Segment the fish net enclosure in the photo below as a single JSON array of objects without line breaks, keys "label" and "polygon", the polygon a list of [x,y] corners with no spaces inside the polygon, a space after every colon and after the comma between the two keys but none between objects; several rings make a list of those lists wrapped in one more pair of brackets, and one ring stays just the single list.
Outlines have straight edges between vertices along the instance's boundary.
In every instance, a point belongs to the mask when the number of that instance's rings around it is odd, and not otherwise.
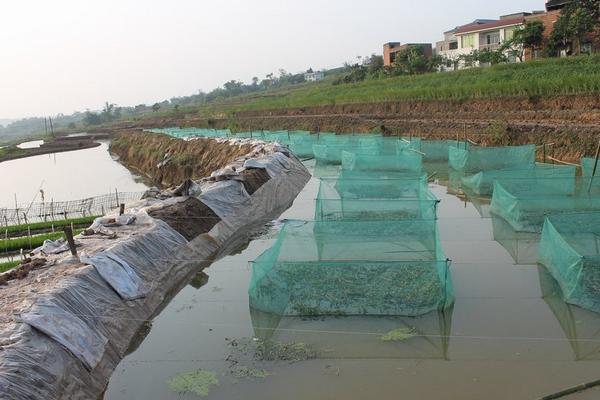
[{"label": "fish net enclosure", "polygon": [[420,147],[418,150],[423,153],[424,160],[429,162],[448,161],[449,157],[449,147],[460,148],[465,146],[464,142],[460,142],[455,140],[422,140]]},{"label": "fish net enclosure", "polygon": [[354,153],[347,151],[342,151],[341,156],[341,160],[342,170],[369,172],[380,172],[384,173],[389,172],[422,174],[423,157],[418,153],[408,150],[403,150],[393,155],[383,155],[379,154],[375,155],[360,153]]},{"label": "fish net enclosure", "polygon": [[525,168],[483,171],[476,174],[462,177],[461,182],[462,188],[473,194],[481,196],[491,196],[493,193],[493,185],[494,181],[500,181],[521,179],[525,179],[529,180],[539,178],[570,178],[574,179],[576,175],[576,166],[536,163],[538,164],[526,165]]},{"label": "fish net enclosure", "polygon": [[379,178],[369,177],[365,174],[354,175],[343,171],[339,178],[321,178],[315,211],[315,221],[367,220],[436,219],[438,200],[428,188],[426,176],[411,176]]},{"label": "fish net enclosure", "polygon": [[543,299],[548,305],[555,316],[570,344],[576,361],[595,360],[600,360],[600,314],[565,302],[563,299],[563,294],[560,286],[550,273],[543,267],[538,268],[540,285]]},{"label": "fish net enclosure", "polygon": [[549,216],[545,221],[540,244],[539,262],[547,268],[560,287],[565,301],[596,312],[600,312],[600,299],[598,295],[600,291],[600,213],[575,213]]},{"label": "fish net enclosure", "polygon": [[251,307],[264,312],[292,316],[338,315],[392,315],[415,316],[449,307],[454,301],[453,291],[449,270],[449,262],[441,249],[436,221],[413,220],[409,221],[344,221],[326,222],[286,221],[275,245],[254,260],[249,293]]},{"label": "fish net enclosure", "polygon": [[589,186],[589,180],[581,177],[571,178],[557,178],[514,179],[494,182],[494,191],[490,208],[490,212],[502,217],[512,226],[515,231],[528,232],[541,232],[546,215],[577,212],[600,211],[600,186]]},{"label": "fish net enclosure", "polygon": [[523,146],[489,147],[466,146],[465,148],[449,146],[449,165],[453,170],[473,173],[477,173],[482,171],[510,169],[520,169],[535,166],[535,159],[536,149],[535,145],[527,145]]}]

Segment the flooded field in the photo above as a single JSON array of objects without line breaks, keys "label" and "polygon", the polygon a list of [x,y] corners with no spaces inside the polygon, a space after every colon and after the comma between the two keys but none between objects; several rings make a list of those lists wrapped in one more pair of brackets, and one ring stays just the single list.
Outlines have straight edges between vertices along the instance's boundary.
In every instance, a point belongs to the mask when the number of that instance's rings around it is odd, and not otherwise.
[{"label": "flooded field", "polygon": [[42,155],[8,161],[0,163],[0,175],[2,179],[2,190],[0,190],[0,207],[15,208],[15,193],[19,204],[28,204],[34,200],[41,201],[38,190],[43,189],[46,201],[63,201],[80,199],[114,192],[116,188],[119,192],[135,192],[144,191],[147,187],[140,178],[133,175],[127,169],[112,158],[108,151],[108,142],[102,142],[101,146],[89,149],[60,153]]},{"label": "flooded field", "polygon": [[[552,277],[530,260],[520,261],[536,244],[534,238],[504,240],[502,245],[493,239],[497,228],[482,204],[466,201],[449,193],[443,174],[435,166],[440,181],[429,185],[441,201],[438,211],[442,245],[452,264],[451,269],[456,295],[454,308],[416,318],[377,317],[275,318],[271,315],[250,310],[247,291],[251,273],[250,262],[273,244],[280,224],[273,223],[261,232],[241,252],[218,261],[190,282],[149,325],[116,370],[105,394],[105,399],[195,399],[197,394],[173,391],[185,376],[180,375],[201,369],[214,372],[208,376],[192,376],[199,393],[209,389],[208,399],[399,399],[535,399],[580,383],[597,379],[600,368],[600,315],[563,303]],[[281,219],[312,219],[319,180],[313,179]],[[256,349],[265,342],[253,338],[267,339],[272,344],[295,343],[292,354],[283,361],[270,361],[270,357],[256,357]],[[384,341],[384,335],[399,328],[410,334],[405,341]],[[567,399],[600,399],[600,390],[590,390]]]}]

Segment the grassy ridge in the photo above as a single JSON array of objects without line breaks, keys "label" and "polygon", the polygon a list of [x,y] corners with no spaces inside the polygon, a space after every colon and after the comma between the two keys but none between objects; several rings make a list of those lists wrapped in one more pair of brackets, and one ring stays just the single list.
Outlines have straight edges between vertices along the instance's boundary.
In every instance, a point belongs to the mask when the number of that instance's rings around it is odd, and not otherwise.
[{"label": "grassy ridge", "polygon": [[97,216],[92,216],[90,217],[85,217],[62,220],[34,223],[27,224],[15,225],[0,228],[0,233],[5,233],[7,230],[9,234],[16,233],[27,233],[28,227],[32,233],[37,230],[51,229],[53,225],[55,229],[59,229],[65,226],[69,226],[72,224],[76,226],[78,225],[91,224]]},{"label": "grassy ridge", "polygon": [[[50,233],[32,236],[31,238],[27,237],[23,237],[4,239],[0,240],[0,252],[11,252],[18,251],[21,249],[34,249],[42,245],[45,240],[56,240],[60,238],[64,237],[63,232],[56,232],[54,233]],[[84,230],[80,229],[74,231],[73,234],[76,235],[82,232]]]},{"label": "grassy ridge", "polygon": [[367,80],[359,83],[334,85],[330,82],[324,82],[293,88],[288,88],[266,92],[259,96],[255,94],[232,98],[210,108],[214,111],[221,109],[228,111],[237,111],[344,104],[350,103],[419,100],[445,100],[496,97],[529,96],[544,96],[589,93],[600,93],[600,55],[575,57],[546,59],[524,63],[499,65],[488,68],[475,68],[445,73],[435,73]]},{"label": "grassy ridge", "polygon": [[10,261],[12,262],[0,263],[0,273],[2,273],[10,270],[15,268],[21,264],[21,261]]}]

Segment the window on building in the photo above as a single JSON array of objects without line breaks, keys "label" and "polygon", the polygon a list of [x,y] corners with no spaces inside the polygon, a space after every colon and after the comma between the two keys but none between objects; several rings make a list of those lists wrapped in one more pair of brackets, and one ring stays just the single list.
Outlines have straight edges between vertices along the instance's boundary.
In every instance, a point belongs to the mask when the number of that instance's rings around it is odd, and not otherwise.
[{"label": "window on building", "polygon": [[498,32],[494,32],[496,33],[487,34],[486,37],[486,43],[489,45],[499,44],[500,42],[500,33]]},{"label": "window on building", "polygon": [[449,48],[450,50],[454,50],[458,49],[458,42],[450,42],[449,44]]},{"label": "window on building", "polygon": [[475,34],[470,34],[466,35],[461,36],[461,40],[462,48],[467,48],[471,47],[471,48],[475,46]]}]

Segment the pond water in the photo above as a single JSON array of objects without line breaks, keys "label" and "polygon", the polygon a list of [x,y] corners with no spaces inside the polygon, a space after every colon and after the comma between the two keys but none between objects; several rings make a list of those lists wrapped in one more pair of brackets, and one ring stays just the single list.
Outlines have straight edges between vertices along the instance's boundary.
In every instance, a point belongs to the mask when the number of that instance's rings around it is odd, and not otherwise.
[{"label": "pond water", "polygon": [[17,145],[18,148],[23,149],[27,149],[38,148],[42,145],[44,144],[44,140],[35,140],[33,141],[24,142],[22,143]]},{"label": "pond water", "polygon": [[108,142],[101,142],[101,146],[89,149],[42,155],[2,162],[0,166],[1,187],[0,194],[0,208],[15,208],[15,193],[19,205],[41,200],[39,193],[40,189],[44,190],[45,201],[56,201],[75,200],[114,192],[116,188],[120,192],[141,192],[148,188],[141,180],[112,158],[108,151]]},{"label": "pond water", "polygon": [[[451,268],[457,300],[452,310],[416,318],[366,317],[335,317],[308,319],[286,317],[278,320],[250,311],[247,292],[251,274],[250,262],[273,244],[277,236],[278,223],[272,224],[239,253],[220,260],[200,274],[181,291],[152,322],[151,327],[139,344],[118,366],[105,393],[104,399],[196,399],[194,393],[180,394],[171,390],[167,382],[175,375],[201,369],[214,370],[220,383],[211,387],[207,399],[462,399],[534,399],[580,383],[597,379],[600,369],[600,316],[565,304],[551,290],[556,283],[536,264],[518,265],[506,249],[493,239],[493,220],[481,217],[481,208],[449,193],[446,180],[431,184],[431,189],[441,200],[438,212],[441,241],[447,256],[453,260]],[[307,343],[319,351],[316,359],[297,362],[258,362],[243,351],[255,336],[262,336],[266,331],[277,341]],[[312,219],[319,182],[313,178],[282,218]],[[379,336],[400,326],[416,326],[424,336],[394,343],[383,343]],[[269,376],[252,378],[232,376],[231,369],[241,365],[267,371]],[[600,391],[591,390],[572,399],[600,399]]]}]

